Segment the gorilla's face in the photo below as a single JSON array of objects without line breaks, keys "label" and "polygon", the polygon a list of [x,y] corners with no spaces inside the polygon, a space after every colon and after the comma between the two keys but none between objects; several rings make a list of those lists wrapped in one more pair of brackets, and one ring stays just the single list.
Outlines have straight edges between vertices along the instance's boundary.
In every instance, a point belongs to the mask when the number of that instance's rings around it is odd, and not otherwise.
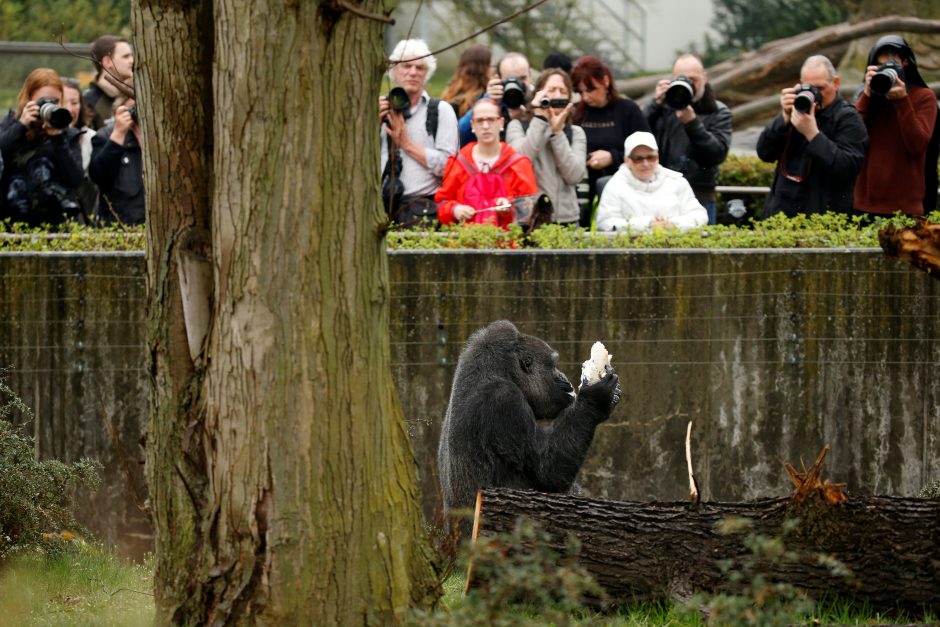
[{"label": "gorilla's face", "polygon": [[517,354],[519,367],[517,372],[516,381],[533,410],[538,420],[551,420],[564,408],[573,402],[575,397],[574,388],[566,376],[557,367],[558,355],[546,342],[531,336],[522,336]]}]

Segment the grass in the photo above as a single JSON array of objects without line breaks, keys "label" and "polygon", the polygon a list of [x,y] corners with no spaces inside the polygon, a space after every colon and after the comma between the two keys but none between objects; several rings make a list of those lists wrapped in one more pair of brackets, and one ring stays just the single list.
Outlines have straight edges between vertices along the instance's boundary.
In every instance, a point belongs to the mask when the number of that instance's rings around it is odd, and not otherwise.
[{"label": "grass", "polygon": [[[27,627],[50,626],[123,626],[151,625],[154,617],[152,561],[136,564],[126,562],[100,546],[88,544],[52,555],[23,556],[0,565],[0,623]],[[613,627],[641,627],[662,625],[696,627],[706,624],[699,614],[668,601],[625,604],[603,614],[587,610],[571,618],[573,625],[603,625]],[[836,601],[818,603],[816,615],[808,622],[823,625],[853,625],[906,624],[915,618],[902,613],[888,614],[874,611],[869,606]],[[465,579],[463,572],[458,572],[444,582],[444,594],[437,610],[447,616],[463,606]],[[524,610],[511,610],[508,624],[537,624]],[[937,624],[939,616],[926,615],[917,619],[929,624]]]},{"label": "grass", "polygon": [[11,559],[0,567],[0,623],[21,626],[121,626],[152,625],[154,620],[153,569],[152,563],[134,564],[125,561],[97,544],[79,544],[51,555],[26,555]]}]

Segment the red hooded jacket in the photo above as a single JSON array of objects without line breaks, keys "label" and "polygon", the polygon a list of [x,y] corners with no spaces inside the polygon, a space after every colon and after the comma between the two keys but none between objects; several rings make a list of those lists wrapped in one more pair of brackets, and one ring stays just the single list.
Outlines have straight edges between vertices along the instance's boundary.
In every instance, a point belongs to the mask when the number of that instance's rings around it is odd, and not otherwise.
[{"label": "red hooded jacket", "polygon": [[[442,184],[435,196],[435,200],[438,204],[438,218],[441,224],[448,225],[456,222],[453,210],[457,204],[466,204],[464,196],[466,185],[471,176],[455,156],[450,156],[445,169]],[[502,177],[509,198],[537,194],[537,186],[533,169],[530,160],[524,156],[504,170]],[[499,158],[493,166],[494,171],[512,155],[517,152],[510,146],[500,141],[501,151]],[[512,220],[512,212],[496,214],[499,226],[506,228]],[[461,149],[460,153],[472,162],[473,158],[472,151],[477,142],[472,142]],[[492,214],[484,214],[475,215],[471,222],[492,222]]]}]

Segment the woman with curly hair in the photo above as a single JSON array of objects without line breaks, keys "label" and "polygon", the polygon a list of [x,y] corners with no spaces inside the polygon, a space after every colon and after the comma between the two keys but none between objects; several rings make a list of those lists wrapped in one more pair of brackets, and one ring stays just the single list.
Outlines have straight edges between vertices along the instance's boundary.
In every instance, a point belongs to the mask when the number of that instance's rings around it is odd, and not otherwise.
[{"label": "woman with curly hair", "polygon": [[469,47],[461,54],[456,72],[443,92],[441,99],[449,103],[454,109],[458,118],[463,116],[483,94],[491,75],[491,64],[492,54],[490,48],[484,45],[476,44]]}]

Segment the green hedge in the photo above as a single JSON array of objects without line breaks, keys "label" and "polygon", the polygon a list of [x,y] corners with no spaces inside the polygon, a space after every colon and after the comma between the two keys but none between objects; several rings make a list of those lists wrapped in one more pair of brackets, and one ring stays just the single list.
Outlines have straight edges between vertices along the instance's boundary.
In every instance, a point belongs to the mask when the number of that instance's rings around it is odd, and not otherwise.
[{"label": "green hedge", "polygon": [[[745,226],[713,225],[682,232],[675,229],[664,229],[650,232],[606,234],[569,226],[547,225],[537,229],[529,238],[524,238],[520,229],[514,225],[508,232],[491,225],[470,225],[443,227],[438,230],[392,230],[387,234],[388,248],[394,250],[459,249],[508,249],[531,248],[541,249],[642,248],[796,248],[819,247],[878,247],[878,230],[889,223],[899,226],[911,226],[915,220],[901,215],[891,218],[878,218],[864,225],[861,218],[828,213],[790,218],[780,215]],[[143,227],[128,230],[98,229],[74,225],[66,232],[55,233],[18,228],[12,233],[0,234],[0,251],[126,251],[143,250],[145,240]],[[940,223],[940,212],[930,217]]]}]

